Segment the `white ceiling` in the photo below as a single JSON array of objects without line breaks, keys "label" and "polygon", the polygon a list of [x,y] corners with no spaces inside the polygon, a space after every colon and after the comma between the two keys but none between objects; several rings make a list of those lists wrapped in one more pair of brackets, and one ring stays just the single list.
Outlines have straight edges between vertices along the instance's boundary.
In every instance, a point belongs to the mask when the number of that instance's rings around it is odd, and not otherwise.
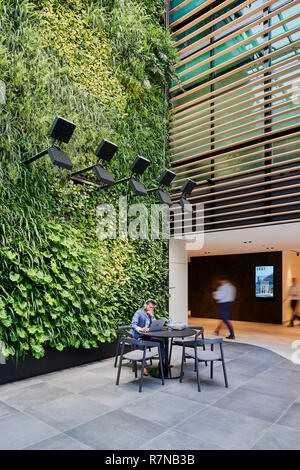
[{"label": "white ceiling", "polygon": [[187,244],[189,257],[202,256],[259,252],[278,251],[289,250],[300,251],[300,222],[296,223],[280,224],[276,225],[253,228],[230,230],[220,232],[206,233],[203,240],[199,239],[198,244]]}]

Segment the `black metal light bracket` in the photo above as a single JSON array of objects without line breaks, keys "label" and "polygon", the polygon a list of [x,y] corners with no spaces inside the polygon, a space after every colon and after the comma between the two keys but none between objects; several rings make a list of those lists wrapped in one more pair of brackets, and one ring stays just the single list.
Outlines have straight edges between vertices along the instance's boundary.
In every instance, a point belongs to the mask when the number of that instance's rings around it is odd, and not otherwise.
[{"label": "black metal light bracket", "polygon": [[[53,164],[61,168],[64,168],[68,170],[72,170],[73,166],[69,155],[60,148],[61,143],[68,143],[70,140],[76,127],[74,123],[63,118],[59,116],[56,116],[50,129],[48,135],[50,137],[53,139],[52,145],[48,148],[30,158],[26,160],[21,161],[22,164],[27,165],[42,157],[48,153]],[[58,140],[59,145],[55,144]]]},{"label": "black metal light bracket", "polygon": [[94,153],[98,160],[94,164],[71,173],[69,176],[70,179],[77,183],[94,185],[99,189],[103,187],[98,184],[84,178],[77,178],[77,176],[82,174],[88,171],[93,170],[97,178],[100,182],[106,186],[113,186],[116,182],[110,172],[106,169],[99,163],[100,159],[109,163],[118,149],[117,145],[103,138],[101,142],[98,146]]},{"label": "black metal light bracket", "polygon": [[168,206],[172,206],[172,201],[168,193],[163,190],[162,186],[170,186],[172,182],[176,175],[175,173],[169,170],[164,170],[160,176],[158,181],[159,185],[158,187],[152,189],[148,189],[147,192],[149,193],[153,192],[157,192],[160,204],[167,204]]}]

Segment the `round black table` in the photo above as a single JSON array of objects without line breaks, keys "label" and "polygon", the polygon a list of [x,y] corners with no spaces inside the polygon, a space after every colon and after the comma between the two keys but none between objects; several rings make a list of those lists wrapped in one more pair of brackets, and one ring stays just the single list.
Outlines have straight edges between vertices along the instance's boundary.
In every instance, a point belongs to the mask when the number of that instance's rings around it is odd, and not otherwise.
[{"label": "round black table", "polygon": [[[148,336],[154,338],[164,339],[165,347],[165,361],[169,366],[169,340],[172,338],[182,338],[195,335],[196,331],[190,328],[186,328],[182,330],[175,330],[164,328],[163,330],[144,333],[143,332],[143,336],[147,337]],[[170,368],[165,368],[164,378],[169,379],[174,379],[180,377],[180,365]],[[155,377],[160,378],[160,371],[159,367],[157,368],[152,368],[150,371],[150,375]]]}]

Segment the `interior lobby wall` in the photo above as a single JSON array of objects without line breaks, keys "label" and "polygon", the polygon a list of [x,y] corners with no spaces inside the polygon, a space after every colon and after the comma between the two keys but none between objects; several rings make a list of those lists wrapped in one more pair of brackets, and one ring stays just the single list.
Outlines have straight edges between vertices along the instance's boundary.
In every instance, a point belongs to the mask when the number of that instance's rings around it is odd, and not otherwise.
[{"label": "interior lobby wall", "polygon": [[[282,324],[282,252],[265,252],[263,253],[237,254],[233,255],[213,256],[197,257],[191,258],[189,273],[189,307],[191,311],[191,316],[195,317],[212,318],[219,318],[218,308],[217,304],[212,297],[212,292],[216,289],[220,276],[228,276],[228,279],[237,287],[237,296],[232,309],[232,320]],[[267,266],[274,265],[274,299],[264,299],[255,297],[255,266]]]}]

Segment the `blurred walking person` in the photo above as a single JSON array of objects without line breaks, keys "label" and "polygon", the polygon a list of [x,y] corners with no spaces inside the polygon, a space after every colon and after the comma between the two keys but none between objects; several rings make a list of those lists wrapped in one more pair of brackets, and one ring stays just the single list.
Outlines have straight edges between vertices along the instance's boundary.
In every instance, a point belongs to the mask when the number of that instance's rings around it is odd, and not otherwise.
[{"label": "blurred walking person", "polygon": [[214,332],[218,337],[223,321],[227,327],[229,331],[229,336],[225,337],[228,339],[235,339],[234,331],[232,325],[230,321],[230,314],[231,308],[236,296],[236,288],[231,284],[227,278],[224,277],[220,279],[220,284],[216,291],[212,293],[214,298],[219,304],[220,317],[221,319],[217,327]]},{"label": "blurred walking person", "polygon": [[291,286],[290,286],[286,297],[284,300],[284,302],[289,299],[290,299],[290,304],[292,311],[292,315],[288,325],[289,327],[293,327],[294,326],[294,322],[296,318],[300,321],[300,316],[298,312],[296,311],[299,299],[300,299],[300,287],[297,283],[297,278],[292,278],[292,282]]}]

